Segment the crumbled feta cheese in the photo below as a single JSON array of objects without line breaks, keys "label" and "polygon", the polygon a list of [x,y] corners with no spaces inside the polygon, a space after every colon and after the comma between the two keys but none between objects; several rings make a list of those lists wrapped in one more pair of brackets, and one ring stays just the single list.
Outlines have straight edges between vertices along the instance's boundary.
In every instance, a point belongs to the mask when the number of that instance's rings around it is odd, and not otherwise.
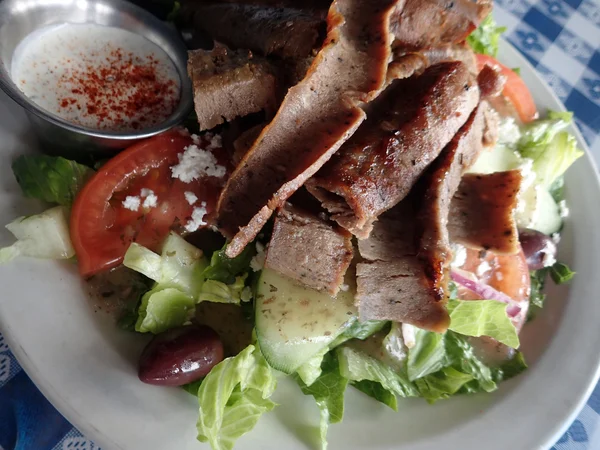
[{"label": "crumbled feta cheese", "polygon": [[349,291],[350,287],[348,284],[341,284],[340,286],[340,290],[345,292]]},{"label": "crumbled feta cheese", "polygon": [[140,197],[136,196],[127,196],[123,202],[122,203],[123,207],[132,211],[138,211],[141,203],[141,201]]},{"label": "crumbled feta cheese", "polygon": [[196,145],[190,145],[184,149],[184,152],[178,155],[179,163],[171,168],[172,177],[180,179],[182,182],[187,183],[205,176],[221,178],[225,176],[226,172],[226,168],[218,164],[217,160],[211,152],[200,148]]},{"label": "crumbled feta cheese", "polygon": [[459,244],[453,244],[452,246],[453,258],[451,264],[451,268],[458,268],[462,267],[465,263],[467,258],[467,252],[465,247]]},{"label": "crumbled feta cheese", "polygon": [[407,348],[412,349],[416,344],[416,328],[412,325],[406,323],[402,323],[401,329],[404,342]]},{"label": "crumbled feta cheese", "polygon": [[198,135],[194,134],[192,134],[191,137],[192,140],[195,145],[200,145],[201,141],[200,137]]},{"label": "crumbled feta cheese", "polygon": [[517,142],[521,137],[520,129],[516,122],[514,118],[510,117],[502,119],[499,124],[498,129],[498,143],[503,144],[509,146],[515,146]]},{"label": "crumbled feta cheese", "polygon": [[193,192],[187,191],[183,193],[185,194],[184,195],[186,200],[190,205],[194,205],[198,200],[198,198]]},{"label": "crumbled feta cheese", "polygon": [[222,146],[222,139],[221,135],[215,134],[210,140],[208,148],[209,149],[214,150],[212,149],[221,148]]},{"label": "crumbled feta cheese", "polygon": [[565,218],[569,215],[569,209],[566,204],[566,201],[564,200],[560,200],[562,201],[558,202],[559,213],[560,217],[564,219]]},{"label": "crumbled feta cheese", "polygon": [[150,189],[144,188],[142,188],[140,195],[140,197],[144,198],[150,195],[154,194],[154,191]]},{"label": "crumbled feta cheese", "polygon": [[142,203],[143,208],[149,209],[152,208],[156,207],[158,203],[158,197],[151,191],[145,198],[143,204]]},{"label": "crumbled feta cheese", "polygon": [[192,213],[191,219],[185,226],[186,231],[191,232],[197,231],[201,226],[206,225],[206,222],[203,220],[205,215],[207,214],[206,206],[206,202],[202,202],[199,207],[195,207]]},{"label": "crumbled feta cheese", "polygon": [[479,265],[476,270],[476,273],[478,277],[482,277],[484,274],[490,270],[491,270],[491,268],[490,264],[486,261],[484,259]]},{"label": "crumbled feta cheese", "polygon": [[553,253],[551,252],[544,252],[542,262],[544,267],[549,267],[554,265],[557,261]]},{"label": "crumbled feta cheese", "polygon": [[256,242],[256,248],[257,254],[251,259],[250,264],[251,269],[255,272],[261,271],[264,267],[266,256],[265,250],[265,246],[260,242]]},{"label": "crumbled feta cheese", "polygon": [[556,233],[551,234],[551,238],[555,245],[557,245],[560,243],[561,237],[560,233],[556,232]]}]

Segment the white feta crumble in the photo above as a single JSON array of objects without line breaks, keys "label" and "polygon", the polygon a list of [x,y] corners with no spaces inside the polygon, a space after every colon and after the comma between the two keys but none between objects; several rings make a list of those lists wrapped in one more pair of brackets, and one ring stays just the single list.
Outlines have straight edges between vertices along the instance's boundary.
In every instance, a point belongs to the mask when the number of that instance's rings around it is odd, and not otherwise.
[{"label": "white feta crumble", "polygon": [[402,323],[401,328],[403,340],[407,348],[412,349],[416,344],[416,328],[412,325],[406,323]]},{"label": "white feta crumble", "polygon": [[144,198],[154,194],[154,191],[150,189],[144,188],[142,188],[140,193],[140,197]]},{"label": "white feta crumble", "polygon": [[192,134],[191,137],[192,140],[195,145],[200,145],[201,141],[200,137],[198,135],[194,134]]},{"label": "white feta crumble", "polygon": [[551,238],[555,245],[557,245],[560,243],[561,237],[560,233],[556,232],[552,234],[551,233]]},{"label": "white feta crumble", "polygon": [[149,194],[145,197],[145,198],[142,205],[144,209],[145,208],[148,209],[156,207],[158,203],[158,198],[153,192]]},{"label": "white feta crumble", "polygon": [[123,207],[132,211],[138,211],[141,203],[141,201],[140,197],[136,196],[127,196],[123,202],[122,203]]},{"label": "white feta crumble", "polygon": [[340,290],[345,292],[349,291],[350,287],[348,284],[341,284],[340,286]]},{"label": "white feta crumble", "polygon": [[214,149],[223,147],[222,146],[222,139],[221,135],[214,135],[210,141],[209,148]]},{"label": "white feta crumble", "polygon": [[262,243],[256,241],[256,248],[257,254],[251,259],[250,264],[251,269],[255,272],[261,271],[264,266],[266,258],[265,247]]},{"label": "white feta crumble", "polygon": [[191,220],[187,222],[185,226],[186,231],[191,232],[197,231],[201,226],[206,225],[206,222],[203,220],[205,215],[207,214],[206,206],[206,202],[202,202],[199,207],[195,207],[192,213]]},{"label": "white feta crumble", "polygon": [[560,217],[564,219],[565,218],[569,215],[569,209],[566,204],[566,202],[565,200],[561,200],[558,204],[559,213]]},{"label": "white feta crumble", "polygon": [[459,244],[452,244],[453,260],[452,258],[451,267],[454,268],[458,268],[462,267],[465,263],[467,258],[467,252],[465,247]]},{"label": "white feta crumble", "polygon": [[478,277],[482,277],[484,274],[490,270],[491,270],[491,267],[489,263],[488,262],[484,260],[479,265],[476,270],[476,274]]},{"label": "white feta crumble", "polygon": [[557,261],[554,255],[550,252],[545,252],[544,254],[543,252],[543,257],[542,262],[544,267],[549,267],[554,265]]},{"label": "white feta crumble", "polygon": [[514,146],[518,141],[521,137],[521,133],[515,119],[510,117],[508,117],[501,120],[498,127],[498,143],[510,146]]},{"label": "white feta crumble", "polygon": [[200,148],[196,144],[185,147],[184,152],[178,155],[179,163],[171,168],[172,177],[180,179],[183,183],[189,183],[204,176],[221,178],[225,176],[226,172],[226,167],[219,165],[214,155],[210,152]]},{"label": "white feta crumble", "polygon": [[240,300],[243,302],[248,302],[253,299],[251,298],[253,297],[251,288],[249,286],[245,286],[242,290],[240,296]]},{"label": "white feta crumble", "polygon": [[185,194],[184,195],[186,200],[190,205],[194,205],[198,200],[198,198],[193,192],[187,191],[183,193]]}]

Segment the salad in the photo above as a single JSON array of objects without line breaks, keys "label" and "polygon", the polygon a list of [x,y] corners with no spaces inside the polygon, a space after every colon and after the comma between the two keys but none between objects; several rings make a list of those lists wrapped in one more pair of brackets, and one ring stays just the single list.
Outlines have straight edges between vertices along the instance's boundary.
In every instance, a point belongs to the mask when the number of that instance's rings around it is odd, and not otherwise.
[{"label": "salad", "polygon": [[[19,156],[11,166],[24,195],[53,205],[41,214],[19,218],[5,226],[17,238],[13,245],[0,249],[0,264],[22,257],[72,260],[99,300],[113,307],[118,328],[150,338],[138,363],[140,382],[185,389],[198,400],[197,438],[217,450],[228,450],[277,404],[270,399],[281,377],[292,377],[303,394],[313,397],[320,410],[320,439],[326,448],[328,427],[343,420],[345,391],[355,388],[396,411],[402,398],[421,397],[430,404],[458,395],[490,392],[528,367],[520,348],[519,333],[544,305],[544,282],[567,283],[576,273],[554,257],[566,216],[564,173],[582,154],[569,130],[572,113],[550,111],[540,114],[517,68],[508,68],[495,59],[502,29],[490,17],[491,2],[417,2],[337,0],[333,1],[231,3],[182,1],[169,16],[190,44],[189,73],[194,85],[195,111],[186,124],[133,145],[110,159],[86,163],[40,154]],[[201,48],[202,36],[211,38],[208,49]],[[421,26],[439,20],[439,26]]]}]

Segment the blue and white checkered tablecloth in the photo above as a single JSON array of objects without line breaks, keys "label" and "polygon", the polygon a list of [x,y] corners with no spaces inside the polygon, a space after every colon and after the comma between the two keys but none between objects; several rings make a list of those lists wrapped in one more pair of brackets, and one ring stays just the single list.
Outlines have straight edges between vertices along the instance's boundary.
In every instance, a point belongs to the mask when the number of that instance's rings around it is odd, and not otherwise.
[{"label": "blue and white checkered tablecloth", "polygon": [[[495,16],[498,23],[508,28],[505,37],[523,53],[555,91],[568,109],[574,111],[577,123],[591,149],[596,161],[600,164],[600,0],[496,0]],[[98,446],[85,437],[61,416],[40,393],[21,368],[0,334],[0,450],[99,450]],[[577,450],[600,449],[600,385],[598,385],[579,416],[555,445],[555,450]]]}]

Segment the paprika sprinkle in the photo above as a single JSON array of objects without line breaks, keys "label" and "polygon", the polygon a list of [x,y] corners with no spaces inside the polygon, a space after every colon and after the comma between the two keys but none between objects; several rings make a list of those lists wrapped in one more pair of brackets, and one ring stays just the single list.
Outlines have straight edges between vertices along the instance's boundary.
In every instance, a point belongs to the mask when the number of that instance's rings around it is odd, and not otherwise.
[{"label": "paprika sprinkle", "polygon": [[175,110],[180,98],[180,80],[173,63],[165,52],[146,38],[122,29],[90,24],[81,25],[67,24],[41,30],[26,38],[19,46],[13,59],[12,70],[13,79],[25,95],[45,109],[68,121],[88,128],[113,131],[132,131],[148,128],[161,123]]}]

